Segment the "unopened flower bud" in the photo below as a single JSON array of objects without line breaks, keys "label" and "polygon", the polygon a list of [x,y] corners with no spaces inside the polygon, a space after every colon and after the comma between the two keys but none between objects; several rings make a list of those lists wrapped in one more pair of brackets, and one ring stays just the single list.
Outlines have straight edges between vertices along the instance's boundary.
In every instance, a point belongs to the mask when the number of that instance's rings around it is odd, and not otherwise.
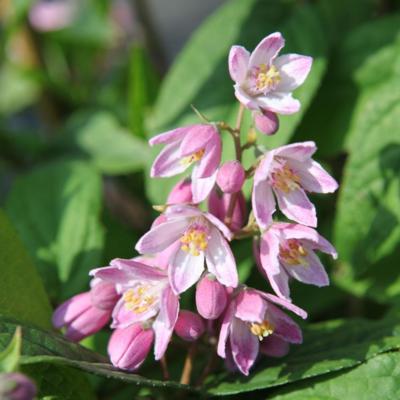
[{"label": "unopened flower bud", "polygon": [[186,179],[180,181],[174,186],[169,195],[167,201],[168,204],[176,204],[191,203],[193,202],[192,189],[190,180]]},{"label": "unopened flower bud", "polygon": [[91,293],[91,299],[93,306],[94,306],[100,309],[107,310],[112,310],[116,304],[119,298],[119,296],[115,289],[115,285],[113,283],[105,282],[100,282],[92,286],[90,293]]},{"label": "unopened flower bud", "polygon": [[[209,212],[215,216],[223,222],[224,222],[226,216],[229,209],[230,202],[233,195],[225,193],[220,196],[215,189],[210,194],[208,204]],[[232,218],[230,224],[230,229],[234,232],[238,230],[243,227],[246,222],[247,208],[245,199],[243,194],[244,193],[240,192],[236,194],[237,198],[232,215]]]},{"label": "unopened flower bud", "polygon": [[221,315],[225,308],[227,303],[227,293],[225,287],[210,275],[207,275],[198,282],[196,289],[196,303],[197,309],[199,313],[203,318],[208,319],[217,319]]},{"label": "unopened flower bud", "polygon": [[279,120],[276,114],[270,111],[264,110],[260,112],[259,111],[253,112],[253,116],[254,122],[258,130],[262,133],[268,135],[272,135],[276,133],[279,127]]},{"label": "unopened flower bud", "polygon": [[175,327],[175,333],[182,339],[186,341],[195,341],[204,333],[205,327],[204,323],[200,316],[195,313],[186,310],[182,310],[179,314]]},{"label": "unopened flower bud", "polygon": [[239,161],[233,160],[235,161],[229,161],[224,163],[220,168],[217,175],[217,183],[221,190],[225,193],[234,193],[238,192],[242,188],[245,178],[245,172],[242,165]]},{"label": "unopened flower bud", "polygon": [[111,361],[114,366],[124,370],[133,371],[138,369],[145,360],[151,348],[154,338],[154,333],[152,329],[143,329],[140,324],[135,324],[126,328],[120,329],[115,329],[108,343],[108,352]]},{"label": "unopened flower bud", "polygon": [[19,373],[8,373],[0,375],[0,399],[15,400],[32,400],[35,398],[37,390],[35,384],[27,377],[23,374]]}]

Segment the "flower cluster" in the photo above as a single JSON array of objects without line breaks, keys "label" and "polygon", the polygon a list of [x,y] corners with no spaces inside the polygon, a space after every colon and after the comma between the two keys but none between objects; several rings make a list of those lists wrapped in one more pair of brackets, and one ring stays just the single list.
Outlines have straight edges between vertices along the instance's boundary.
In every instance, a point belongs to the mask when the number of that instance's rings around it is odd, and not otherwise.
[{"label": "flower cluster", "polygon": [[[312,58],[297,54],[277,55],[284,45],[281,33],[274,33],[263,39],[251,54],[244,47],[232,46],[229,56],[229,71],[234,83],[235,94],[240,103],[236,127],[232,127],[223,122],[205,123],[178,128],[151,138],[150,145],[165,145],[153,164],[150,175],[155,178],[171,177],[191,169],[191,174],[174,187],[153,226],[135,245],[141,256],[131,259],[113,259],[109,266],[91,270],[93,278],[90,291],[78,295],[61,305],[54,313],[54,325],[59,328],[66,327],[66,337],[77,341],[98,331],[112,320],[111,327],[113,331],[108,348],[112,363],[119,368],[132,371],[140,367],[154,343],[155,360],[162,359],[174,333],[184,340],[192,342],[204,337],[215,337],[216,353],[226,361],[226,366],[247,375],[260,354],[278,358],[288,353],[289,345],[302,343],[301,329],[281,308],[306,319],[306,312],[293,304],[290,294],[291,277],[306,284],[325,286],[329,284],[328,276],[315,251],[337,256],[334,247],[314,229],[317,225],[316,210],[306,193],[329,193],[337,190],[337,183],[312,157],[316,150],[314,142],[295,143],[263,152],[257,144],[255,129],[266,135],[274,134],[279,128],[278,114],[290,114],[299,111],[300,102],[292,97],[292,91],[304,82],[311,68]],[[267,293],[240,283],[235,259],[229,242],[252,237],[255,262],[275,293]],[[180,309],[180,296],[195,284],[196,312]],[[222,163],[222,137],[225,133],[233,137],[236,158]],[[246,144],[241,141],[241,122],[246,109],[251,110],[252,123]],[[250,168],[245,169],[242,162],[242,153],[252,148],[260,155]],[[248,212],[243,186],[247,180],[252,184],[251,212]],[[286,220],[277,220],[277,206]]]}]

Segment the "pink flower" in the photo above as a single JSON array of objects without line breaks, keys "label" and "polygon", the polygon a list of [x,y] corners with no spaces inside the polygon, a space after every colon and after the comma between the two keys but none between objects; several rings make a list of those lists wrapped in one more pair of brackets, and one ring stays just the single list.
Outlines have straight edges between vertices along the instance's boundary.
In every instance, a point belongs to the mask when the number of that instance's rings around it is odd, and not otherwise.
[{"label": "pink flower", "polygon": [[257,168],[255,173],[252,197],[253,209],[256,220],[261,229],[266,229],[272,221],[272,216],[275,211],[275,194],[281,211],[288,218],[302,224],[315,227],[317,223],[316,211],[313,205],[309,200],[305,192],[329,193],[335,191],[338,186],[337,182],[315,161],[311,157],[317,149],[314,142],[308,141],[279,147],[266,153]]},{"label": "pink flower", "polygon": [[178,316],[179,308],[179,299],[172,291],[168,281],[168,276],[165,270],[150,266],[131,259],[113,259],[109,267],[92,270],[91,275],[114,284],[121,296],[113,311],[113,321],[111,328],[124,329],[136,324],[140,327],[147,329],[151,328],[154,332],[155,338],[155,346],[154,350],[156,360],[160,359],[166,351],[169,342]]},{"label": "pink flower", "polygon": [[198,283],[196,289],[196,306],[199,313],[203,318],[213,320],[219,318],[222,313],[225,309],[227,303],[228,297],[227,291],[225,287],[218,282],[213,275],[207,273]]},{"label": "pink flower", "polygon": [[264,232],[261,238],[260,249],[261,262],[263,271],[267,276],[273,289],[278,296],[290,300],[290,292],[288,282],[291,277],[301,282],[315,285],[320,287],[329,285],[329,279],[324,268],[314,251],[315,249],[331,255],[336,259],[337,253],[333,246],[313,229],[302,225],[283,223],[274,223],[269,229]]},{"label": "pink flower", "polygon": [[232,235],[229,229],[213,215],[201,211],[195,207],[186,205],[169,206],[165,213],[166,221],[154,227],[140,239],[136,246],[136,250],[143,254],[154,254],[174,245],[169,264],[169,277],[172,289],[178,294],[185,291],[199,280],[205,268],[204,263],[207,262],[207,268],[223,285],[237,287],[238,279],[235,260],[226,239],[231,239]]},{"label": "pink flower", "polygon": [[280,32],[276,32],[263,39],[251,54],[244,48],[240,46],[233,46],[230,51],[229,58],[229,69],[231,77],[235,82],[235,94],[238,100],[246,107],[255,110],[267,110],[282,114],[291,114],[297,112],[300,108],[300,102],[292,97],[292,91],[302,84],[309,73],[312,63],[312,57],[295,54],[289,54],[278,57],[278,53],[284,46],[284,40]]},{"label": "pink flower", "polygon": [[293,343],[298,344],[302,342],[302,334],[298,325],[275,305],[282,306],[303,318],[307,317],[306,312],[287,301],[270,294],[264,293],[260,291],[243,287],[238,292],[234,294],[225,312],[222,322],[217,350],[218,355],[228,360],[232,360],[237,367],[244,375],[248,375],[250,369],[255,362],[261,348],[274,356],[284,355],[287,350],[287,343]]},{"label": "pink flower", "polygon": [[151,177],[170,177],[179,174],[183,172],[192,165],[194,165],[191,177],[192,183],[193,201],[196,203],[203,201],[208,195],[214,185],[217,171],[221,158],[221,139],[217,129],[214,125],[200,124],[175,129],[153,137],[149,142],[151,146],[158,144],[166,144],[166,146],[157,157],[152,166],[151,171]]},{"label": "pink flower", "polygon": [[245,180],[245,172],[241,163],[237,160],[233,160],[224,163],[219,169],[217,176],[217,183],[221,190],[225,193],[235,193],[241,190],[242,187]]},{"label": "pink flower", "polygon": [[125,328],[115,329],[109,340],[108,347],[108,352],[111,361],[114,366],[121,369],[131,371],[137,370],[146,359],[154,340],[154,333],[152,329],[145,328],[140,324],[134,324]]},{"label": "pink flower", "polygon": [[[220,195],[214,188],[210,194],[208,201],[208,206],[209,212],[219,219],[220,221],[224,221],[227,215],[232,195],[233,194],[223,193]],[[246,222],[247,214],[247,208],[245,199],[242,190],[237,195],[236,202],[234,206],[230,227],[234,233],[235,232],[242,228]]]},{"label": "pink flower", "polygon": [[205,326],[202,318],[198,315],[190,311],[182,310],[179,314],[178,319],[175,326],[175,333],[182,339],[186,341],[192,342],[197,340],[201,337],[205,330]]},{"label": "pink flower", "polygon": [[79,294],[73,297],[60,305],[54,312],[52,321],[54,326],[59,329],[66,326],[66,331],[65,336],[72,341],[78,341],[97,332],[105,326],[109,321],[111,317],[112,311],[119,298],[119,296],[115,290],[114,285],[97,279],[92,280],[92,287],[90,291]]}]

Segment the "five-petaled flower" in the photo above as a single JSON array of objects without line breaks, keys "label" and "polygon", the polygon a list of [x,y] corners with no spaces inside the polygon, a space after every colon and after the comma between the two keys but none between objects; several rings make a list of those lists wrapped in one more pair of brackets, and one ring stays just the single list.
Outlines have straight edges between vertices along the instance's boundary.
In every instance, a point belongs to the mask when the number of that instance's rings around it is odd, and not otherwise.
[{"label": "five-petaled flower", "polygon": [[109,267],[99,268],[91,271],[91,275],[114,284],[121,295],[121,299],[117,303],[112,314],[113,320],[111,328],[124,329],[140,323],[141,329],[150,329],[154,330],[155,342],[154,352],[156,361],[164,355],[174,329],[179,310],[179,299],[173,292],[169,284],[167,272],[154,266],[147,265],[132,259],[113,259]]},{"label": "five-petaled flower", "polygon": [[204,270],[204,264],[206,261],[208,271],[215,275],[219,282],[228,287],[236,287],[238,283],[238,277],[235,260],[226,239],[231,240],[232,234],[229,229],[213,215],[201,211],[196,207],[185,205],[169,206],[164,215],[166,220],[154,227],[140,239],[135,248],[142,254],[154,254],[174,245],[169,264],[169,275],[171,286],[175,293],[182,293],[198,281]]},{"label": "five-petaled flower", "polygon": [[263,157],[255,172],[252,199],[253,211],[258,224],[263,231],[272,223],[272,216],[275,211],[275,201],[273,193],[276,197],[281,211],[287,218],[308,226],[316,227],[317,223],[316,212],[314,206],[309,200],[305,192],[327,193],[334,192],[338,186],[337,182],[315,161],[311,157],[317,149],[314,142],[308,141],[279,147],[266,153]]},{"label": "five-petaled flower", "polygon": [[300,108],[300,102],[292,97],[292,91],[302,84],[309,73],[312,63],[312,57],[295,54],[289,54],[278,56],[279,51],[284,47],[284,39],[278,31],[269,35],[262,40],[251,54],[244,48],[240,46],[233,46],[230,51],[229,58],[229,69],[231,77],[235,82],[235,94],[238,100],[246,107],[255,110],[266,110],[282,114],[291,114],[297,112]]},{"label": "five-petaled flower", "polygon": [[320,287],[329,285],[329,278],[324,268],[314,250],[319,250],[330,255],[336,259],[337,253],[332,245],[312,228],[296,224],[280,223],[274,223],[262,235],[260,243],[260,257],[262,269],[267,276],[272,287],[276,294],[281,297],[290,300],[289,278],[291,277],[301,282],[315,285]]},{"label": "five-petaled flower", "polygon": [[202,201],[206,198],[213,187],[216,179],[217,170],[221,160],[221,139],[217,128],[211,124],[199,124],[179,128],[160,134],[152,138],[149,142],[151,146],[158,144],[166,144],[166,146],[157,157],[152,165],[151,172],[151,177],[170,177],[182,173],[193,164],[193,169],[191,177],[192,182],[193,202],[198,203]]},{"label": "five-petaled flower", "polygon": [[273,356],[283,355],[287,352],[288,343],[298,344],[302,342],[302,334],[298,325],[275,305],[282,306],[303,318],[308,317],[305,311],[285,300],[263,292],[245,287],[240,287],[233,295],[223,317],[217,349],[218,355],[223,358],[231,359],[242,373],[247,376],[256,359],[260,350]]}]

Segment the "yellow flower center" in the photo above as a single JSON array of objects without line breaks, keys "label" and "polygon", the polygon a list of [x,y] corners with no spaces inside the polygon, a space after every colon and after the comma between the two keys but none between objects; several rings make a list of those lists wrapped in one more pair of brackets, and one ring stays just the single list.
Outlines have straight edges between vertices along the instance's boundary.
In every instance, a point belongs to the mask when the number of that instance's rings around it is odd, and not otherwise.
[{"label": "yellow flower center", "polygon": [[125,307],[128,311],[132,311],[136,314],[140,314],[148,311],[149,307],[153,305],[157,299],[155,296],[149,293],[151,288],[149,285],[142,285],[128,290],[123,294],[123,298],[125,303]]},{"label": "yellow flower center", "polygon": [[251,333],[259,338],[260,341],[274,333],[275,328],[269,321],[265,320],[260,324],[258,323],[251,323],[250,328]]},{"label": "yellow flower center", "polygon": [[207,232],[203,229],[194,227],[187,230],[180,240],[182,244],[181,249],[186,252],[189,252],[191,255],[196,256],[200,255],[200,251],[204,251],[208,245]]},{"label": "yellow flower center", "polygon": [[273,88],[275,88],[277,84],[281,81],[281,77],[278,69],[272,64],[269,68],[265,64],[261,64],[258,71],[255,84],[257,90],[264,91]]},{"label": "yellow flower center", "polygon": [[285,163],[283,166],[275,169],[271,174],[274,187],[286,193],[296,189],[300,188],[300,184],[301,180],[299,176],[293,172],[293,170]]},{"label": "yellow flower center", "polygon": [[201,149],[196,152],[186,157],[182,158],[181,163],[181,164],[185,165],[189,165],[200,160],[204,156],[205,150],[206,149]]},{"label": "yellow flower center", "polygon": [[290,266],[294,266],[299,265],[308,266],[308,261],[305,259],[308,254],[307,250],[303,247],[299,241],[295,239],[290,239],[286,242],[286,246],[280,246],[280,252],[279,254],[281,258],[286,264]]}]

